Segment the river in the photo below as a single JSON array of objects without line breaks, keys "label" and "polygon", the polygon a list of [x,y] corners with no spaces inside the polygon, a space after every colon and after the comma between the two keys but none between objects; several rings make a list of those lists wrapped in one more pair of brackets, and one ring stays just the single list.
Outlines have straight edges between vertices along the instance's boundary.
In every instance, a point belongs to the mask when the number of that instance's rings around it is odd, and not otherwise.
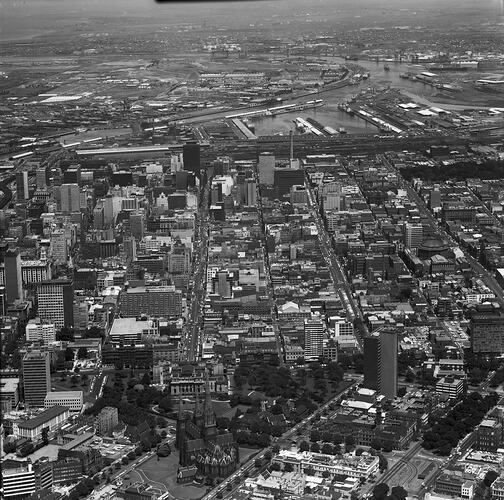
[{"label": "river", "polygon": [[[367,133],[376,134],[378,129],[374,126],[357,117],[353,117],[337,108],[337,104],[342,101],[366,88],[379,87],[390,85],[391,87],[404,89],[421,96],[429,98],[436,94],[438,90],[426,84],[400,78],[400,74],[415,68],[419,71],[425,70],[420,66],[413,66],[408,63],[389,63],[390,71],[384,71],[384,62],[379,63],[364,60],[356,62],[370,73],[370,78],[357,85],[350,86],[323,93],[318,97],[314,94],[314,98],[322,98],[325,102],[324,106],[310,110],[297,111],[271,117],[262,117],[254,120],[253,124],[257,135],[270,135],[278,133],[287,133],[294,128],[293,120],[299,116],[304,118],[311,117],[325,126],[329,126],[335,129],[342,127],[349,133]],[[332,64],[345,64],[345,59],[338,57],[330,57],[328,61]]]}]

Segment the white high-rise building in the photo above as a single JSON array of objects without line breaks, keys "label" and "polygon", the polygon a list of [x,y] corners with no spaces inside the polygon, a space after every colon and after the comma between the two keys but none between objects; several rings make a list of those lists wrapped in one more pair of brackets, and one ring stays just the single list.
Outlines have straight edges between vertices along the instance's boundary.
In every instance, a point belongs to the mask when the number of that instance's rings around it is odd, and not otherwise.
[{"label": "white high-rise building", "polygon": [[41,323],[40,320],[31,320],[26,327],[26,340],[30,342],[42,341],[44,345],[46,345],[56,340],[56,329],[54,323]]},{"label": "white high-rise building", "polygon": [[257,205],[257,196],[256,183],[254,179],[245,179],[245,205],[248,206],[252,207]]},{"label": "white high-rise building", "polygon": [[422,224],[407,223],[405,227],[405,244],[411,249],[417,249],[422,242],[423,238],[423,228]]},{"label": "white high-rise building", "polygon": [[305,354],[305,358],[315,358],[321,356],[323,353],[324,325],[321,318],[316,318],[312,319],[306,319],[304,324],[305,344],[304,352]]}]

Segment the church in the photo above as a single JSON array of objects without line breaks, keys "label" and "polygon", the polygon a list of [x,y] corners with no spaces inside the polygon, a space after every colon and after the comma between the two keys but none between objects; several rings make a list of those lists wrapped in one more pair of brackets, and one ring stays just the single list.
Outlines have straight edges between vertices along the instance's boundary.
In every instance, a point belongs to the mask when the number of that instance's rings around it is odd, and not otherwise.
[{"label": "church", "polygon": [[177,425],[176,444],[179,451],[179,475],[184,471],[196,467],[199,474],[213,478],[226,477],[234,471],[239,463],[239,449],[232,433],[226,431],[219,433],[216,423],[216,418],[212,403],[207,373],[205,384],[205,394],[203,406],[201,405],[198,392],[196,396],[196,400],[193,412],[182,412],[182,403],[180,403]]}]

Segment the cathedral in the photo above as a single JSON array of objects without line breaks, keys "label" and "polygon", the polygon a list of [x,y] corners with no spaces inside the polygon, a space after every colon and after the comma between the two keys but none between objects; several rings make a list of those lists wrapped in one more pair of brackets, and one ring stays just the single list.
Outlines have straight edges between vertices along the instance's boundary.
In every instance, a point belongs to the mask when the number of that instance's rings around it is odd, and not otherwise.
[{"label": "cathedral", "polygon": [[179,451],[179,471],[197,468],[199,474],[214,478],[227,476],[235,470],[239,462],[239,449],[232,433],[227,431],[219,433],[216,424],[216,417],[213,409],[207,373],[205,384],[205,396],[203,405],[201,405],[198,392],[196,396],[196,400],[193,412],[183,412],[181,404],[180,406],[177,424],[176,445]]}]

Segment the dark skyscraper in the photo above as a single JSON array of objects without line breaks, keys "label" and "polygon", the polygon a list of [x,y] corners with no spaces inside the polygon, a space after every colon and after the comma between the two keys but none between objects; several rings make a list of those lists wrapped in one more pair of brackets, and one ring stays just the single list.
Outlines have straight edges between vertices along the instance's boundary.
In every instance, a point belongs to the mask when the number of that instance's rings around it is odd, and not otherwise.
[{"label": "dark skyscraper", "polygon": [[199,177],[200,175],[201,158],[200,157],[200,145],[195,142],[188,142],[183,145],[183,157],[184,169],[192,172]]},{"label": "dark skyscraper", "polygon": [[397,333],[393,330],[384,329],[364,338],[364,387],[375,390],[388,398],[394,398],[397,393],[397,366],[398,344]]},{"label": "dark skyscraper", "polygon": [[7,302],[11,303],[18,299],[22,299],[23,295],[22,290],[21,258],[17,249],[15,250],[7,250],[4,258],[5,268],[5,285]]},{"label": "dark skyscraper", "polygon": [[22,372],[24,392],[25,403],[31,407],[43,407],[46,394],[51,391],[50,364],[50,353],[41,351],[32,351],[26,353],[22,361]]}]

